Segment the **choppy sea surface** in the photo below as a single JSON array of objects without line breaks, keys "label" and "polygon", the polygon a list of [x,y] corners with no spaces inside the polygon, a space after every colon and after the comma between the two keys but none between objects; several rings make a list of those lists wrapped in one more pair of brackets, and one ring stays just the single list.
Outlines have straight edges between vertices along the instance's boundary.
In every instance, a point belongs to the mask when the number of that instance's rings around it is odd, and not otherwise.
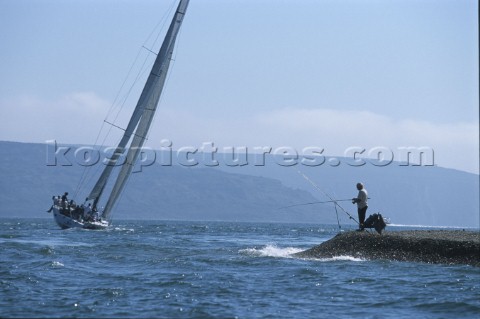
[{"label": "choppy sea surface", "polygon": [[353,256],[344,256],[328,259],[307,259],[293,258],[290,254],[307,249],[333,237],[338,231],[336,225],[155,221],[115,221],[110,229],[102,231],[71,229],[61,231],[52,219],[0,219],[0,317],[77,317],[218,318],[459,318],[478,318],[480,311],[480,269],[475,267],[387,261],[369,261]]}]

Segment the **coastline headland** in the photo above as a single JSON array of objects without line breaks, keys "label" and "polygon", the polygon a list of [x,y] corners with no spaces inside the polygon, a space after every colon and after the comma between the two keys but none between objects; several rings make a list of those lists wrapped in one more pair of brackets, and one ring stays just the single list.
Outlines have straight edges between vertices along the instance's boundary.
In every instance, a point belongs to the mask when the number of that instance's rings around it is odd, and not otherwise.
[{"label": "coastline headland", "polygon": [[295,254],[296,257],[307,258],[328,258],[345,255],[367,259],[380,259],[441,264],[463,264],[480,267],[480,231],[454,230],[409,230],[407,231],[386,231],[381,235],[371,232],[363,232],[351,231],[339,234],[323,243],[312,248]]}]

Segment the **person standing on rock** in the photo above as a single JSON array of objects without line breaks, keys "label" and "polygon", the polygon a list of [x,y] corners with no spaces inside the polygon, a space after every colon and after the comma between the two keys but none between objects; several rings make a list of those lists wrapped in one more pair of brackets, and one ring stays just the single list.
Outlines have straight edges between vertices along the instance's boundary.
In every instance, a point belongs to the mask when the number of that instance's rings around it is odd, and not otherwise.
[{"label": "person standing on rock", "polygon": [[368,208],[368,195],[367,191],[362,183],[357,183],[356,185],[357,189],[359,192],[356,198],[352,198],[352,203],[357,205],[358,210],[359,228],[360,231],[364,230],[364,225],[366,214],[366,212]]}]

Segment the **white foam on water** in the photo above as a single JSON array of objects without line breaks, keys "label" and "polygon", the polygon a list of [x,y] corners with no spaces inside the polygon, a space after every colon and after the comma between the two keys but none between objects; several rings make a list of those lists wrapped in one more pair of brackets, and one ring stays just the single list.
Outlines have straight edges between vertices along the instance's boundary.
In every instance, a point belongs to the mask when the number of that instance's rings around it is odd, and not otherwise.
[{"label": "white foam on water", "polygon": [[132,228],[118,227],[112,227],[114,228],[110,228],[109,230],[111,229],[115,231],[121,231],[132,232],[136,231]]},{"label": "white foam on water", "polygon": [[63,265],[62,263],[57,261],[53,261],[51,264],[52,267],[64,267],[64,263]]},{"label": "white foam on water", "polygon": [[314,260],[323,261],[351,261],[360,262],[365,261],[364,259],[356,257],[350,256],[333,256],[335,257],[327,258],[319,258]]},{"label": "white foam on water", "polygon": [[[248,248],[239,250],[239,253],[244,254],[249,256],[262,257],[288,258],[299,258],[292,255],[303,251],[305,250],[300,248],[294,247],[278,247],[275,245],[267,245],[259,248]],[[366,260],[361,258],[346,255],[344,256],[336,256],[328,258],[300,258],[303,259],[324,262],[345,261],[362,262]]]},{"label": "white foam on water", "polygon": [[239,250],[239,253],[248,255],[252,256],[263,257],[290,258],[293,258],[292,254],[294,254],[303,251],[304,249],[297,248],[293,247],[286,247],[282,248],[275,245],[267,245],[260,248],[248,248]]}]

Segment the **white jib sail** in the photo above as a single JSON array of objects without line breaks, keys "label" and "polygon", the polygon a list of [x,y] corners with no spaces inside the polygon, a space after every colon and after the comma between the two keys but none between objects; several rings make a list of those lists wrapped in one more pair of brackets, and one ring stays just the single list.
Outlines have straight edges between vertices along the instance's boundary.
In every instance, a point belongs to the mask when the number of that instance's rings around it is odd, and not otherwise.
[{"label": "white jib sail", "polygon": [[[137,105],[141,110],[140,120],[136,129],[126,157],[126,161],[122,167],[116,180],[109,198],[102,214],[102,217],[107,218],[120,195],[140,153],[150,127],[163,89],[173,53],[175,42],[187,8],[189,0],[181,0],[176,11],[156,59],[146,83],[144,89]],[[102,178],[108,178],[114,165],[109,165],[104,169],[105,176],[101,176],[97,184],[101,183],[98,189],[96,184],[89,198],[98,193],[94,198],[98,198],[101,194],[106,183]],[[124,146],[119,145],[117,149],[123,152]],[[110,167],[109,171],[105,173],[108,167]],[[114,159],[117,160],[121,153]],[[132,120],[136,116],[135,111]],[[129,132],[130,137],[133,132]]]}]

